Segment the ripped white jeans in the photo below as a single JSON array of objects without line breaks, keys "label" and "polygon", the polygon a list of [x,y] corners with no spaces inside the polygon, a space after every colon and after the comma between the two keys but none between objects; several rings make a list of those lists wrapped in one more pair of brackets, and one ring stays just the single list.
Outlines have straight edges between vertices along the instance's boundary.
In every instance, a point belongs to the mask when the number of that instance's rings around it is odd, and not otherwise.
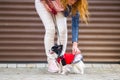
[{"label": "ripped white jeans", "polygon": [[[51,49],[51,47],[55,44],[54,41],[56,28],[55,30],[55,24],[53,20],[52,14],[48,11],[40,0],[35,0],[35,6],[36,10],[42,21],[44,25],[45,29],[45,33],[44,40],[45,50],[47,57],[47,59],[52,58],[53,58],[49,53],[49,52]],[[60,41],[63,46],[63,49],[62,54],[64,54],[66,50],[67,40],[67,23],[66,19],[67,21],[66,17],[63,16],[62,12],[58,12],[57,15],[55,15],[56,20],[57,28],[59,31],[59,35]],[[57,42],[59,42],[58,39]]]}]

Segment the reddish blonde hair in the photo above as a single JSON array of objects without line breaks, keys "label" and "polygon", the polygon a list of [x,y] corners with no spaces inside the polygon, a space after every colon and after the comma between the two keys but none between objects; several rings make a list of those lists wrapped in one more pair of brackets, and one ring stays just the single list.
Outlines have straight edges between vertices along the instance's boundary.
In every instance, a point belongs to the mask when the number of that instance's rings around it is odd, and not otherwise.
[{"label": "reddish blonde hair", "polygon": [[[87,0],[77,0],[72,6],[72,15],[76,15],[74,14],[78,11],[80,14],[80,16],[81,20],[85,22],[86,24],[88,21],[88,13],[89,15],[88,9],[88,5]],[[61,0],[61,4],[62,4],[64,8],[66,8],[68,1],[69,0]]]}]

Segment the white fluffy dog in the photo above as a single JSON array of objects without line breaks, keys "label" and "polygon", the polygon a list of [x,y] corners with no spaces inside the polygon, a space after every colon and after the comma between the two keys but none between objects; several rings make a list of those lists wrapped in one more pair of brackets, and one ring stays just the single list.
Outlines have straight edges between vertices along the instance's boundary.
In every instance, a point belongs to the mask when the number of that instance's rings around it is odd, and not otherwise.
[{"label": "white fluffy dog", "polygon": [[[84,74],[84,69],[85,65],[84,67],[84,62],[82,61],[82,57],[83,58],[81,54],[78,54],[74,56],[74,58],[70,64],[67,64],[65,59],[64,55],[59,55],[54,52],[51,52],[51,54],[55,59],[56,57],[56,64],[57,64],[59,69],[59,73],[63,74],[72,73]],[[59,57],[59,62],[58,60]]]},{"label": "white fluffy dog", "polygon": [[77,56],[76,54],[72,63],[69,65],[71,66],[70,71],[74,73],[84,74],[84,68],[85,66],[83,61],[82,60],[83,58],[81,54],[77,54]]},{"label": "white fluffy dog", "polygon": [[65,53],[64,55],[61,55],[63,45],[56,45],[51,48],[51,52],[50,52],[52,56],[56,59],[56,64],[57,64],[59,69],[59,73],[64,74],[68,73],[69,72],[77,73],[82,74],[84,74],[84,66],[85,68],[83,61],[82,62],[83,56],[80,54],[73,55],[72,53],[67,54],[69,53]]}]

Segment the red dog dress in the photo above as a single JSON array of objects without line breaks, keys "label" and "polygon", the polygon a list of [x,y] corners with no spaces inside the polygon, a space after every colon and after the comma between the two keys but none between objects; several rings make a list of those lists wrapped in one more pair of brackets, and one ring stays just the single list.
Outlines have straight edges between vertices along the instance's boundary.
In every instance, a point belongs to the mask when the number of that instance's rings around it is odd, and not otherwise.
[{"label": "red dog dress", "polygon": [[60,63],[60,61],[61,61],[63,65],[70,64],[73,62],[75,56],[71,53],[65,53],[64,55],[57,58],[57,62]]}]

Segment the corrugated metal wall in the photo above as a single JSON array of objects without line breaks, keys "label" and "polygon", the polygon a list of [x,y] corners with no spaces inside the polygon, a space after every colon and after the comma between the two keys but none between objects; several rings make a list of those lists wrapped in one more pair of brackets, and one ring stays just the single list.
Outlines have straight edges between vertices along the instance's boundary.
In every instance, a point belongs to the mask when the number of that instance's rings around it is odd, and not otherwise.
[{"label": "corrugated metal wall", "polygon": [[[0,0],[0,61],[46,61],[46,56],[45,54],[43,41],[44,35],[44,29],[43,25],[36,12],[34,5],[34,0]],[[89,25],[86,25],[82,23],[80,24],[79,35],[79,47],[81,50],[84,56],[84,61],[89,62],[120,62],[120,0],[88,0],[89,4],[90,17],[89,21]],[[68,45],[67,52],[71,51],[71,44],[72,46],[71,39],[71,19],[69,16],[68,21],[68,34],[69,32],[68,41]]]}]

